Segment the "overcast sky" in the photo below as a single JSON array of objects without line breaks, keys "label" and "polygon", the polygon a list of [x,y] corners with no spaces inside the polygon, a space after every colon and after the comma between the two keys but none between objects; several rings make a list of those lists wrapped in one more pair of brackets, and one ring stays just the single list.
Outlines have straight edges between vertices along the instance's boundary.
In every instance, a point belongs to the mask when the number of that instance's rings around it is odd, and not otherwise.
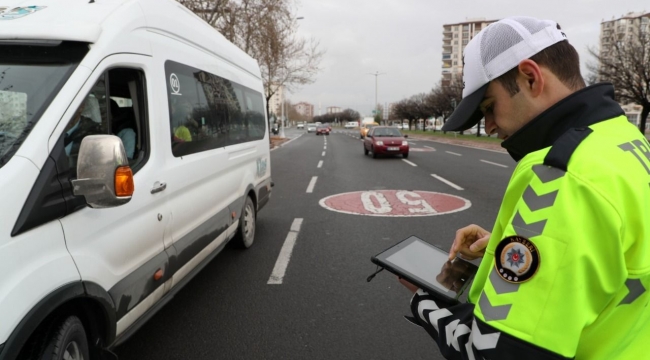
[{"label": "overcast sky", "polygon": [[443,24],[457,23],[473,18],[481,17],[490,20],[519,15],[555,20],[561,25],[569,40],[579,52],[584,75],[586,62],[594,60],[587,54],[587,46],[598,47],[600,25],[601,21],[619,17],[629,12],[650,12],[650,0],[552,0],[536,1],[486,0],[300,0],[295,15],[304,17],[299,23],[299,36],[318,38],[321,48],[326,52],[321,64],[321,70],[313,84],[302,86],[287,96],[294,103],[304,101],[314,104],[316,116],[320,102],[323,114],[329,105],[355,109],[365,116],[372,110],[375,99],[375,76],[369,74],[379,72],[386,74],[378,76],[378,102],[382,104],[395,102],[420,92],[428,92],[440,81],[442,66],[442,38]]}]

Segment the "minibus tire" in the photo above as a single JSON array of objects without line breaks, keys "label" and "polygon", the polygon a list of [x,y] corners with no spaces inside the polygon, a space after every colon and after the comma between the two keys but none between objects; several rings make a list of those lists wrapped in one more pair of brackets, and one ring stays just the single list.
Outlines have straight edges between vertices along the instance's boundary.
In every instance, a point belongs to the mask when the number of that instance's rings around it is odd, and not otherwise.
[{"label": "minibus tire", "polygon": [[247,196],[239,221],[238,230],[234,240],[237,246],[244,249],[251,247],[254,241],[256,226],[256,208],[250,196]]},{"label": "minibus tire", "polygon": [[90,360],[88,339],[82,321],[76,316],[69,316],[59,323],[48,336],[42,356],[38,359],[49,360],[62,360],[67,351],[69,358],[73,360]]}]

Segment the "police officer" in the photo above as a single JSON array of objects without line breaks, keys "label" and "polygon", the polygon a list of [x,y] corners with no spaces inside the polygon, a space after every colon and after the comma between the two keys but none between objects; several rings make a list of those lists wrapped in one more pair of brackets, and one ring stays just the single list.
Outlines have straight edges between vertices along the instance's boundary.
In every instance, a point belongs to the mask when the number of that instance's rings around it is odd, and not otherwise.
[{"label": "police officer", "polygon": [[473,224],[457,231],[449,257],[483,258],[466,303],[449,306],[434,295],[408,285],[415,293],[411,303],[413,315],[436,341],[443,355],[449,359],[650,359],[647,343],[650,339],[650,146],[637,128],[628,122],[621,107],[614,101],[614,87],[606,82],[586,87],[580,73],[578,55],[556,22],[524,17],[511,17],[491,24],[471,40],[464,51],[463,99],[442,129],[446,131],[467,130],[485,117],[486,132],[498,134],[503,141],[502,145],[518,163],[509,183],[492,233]]}]

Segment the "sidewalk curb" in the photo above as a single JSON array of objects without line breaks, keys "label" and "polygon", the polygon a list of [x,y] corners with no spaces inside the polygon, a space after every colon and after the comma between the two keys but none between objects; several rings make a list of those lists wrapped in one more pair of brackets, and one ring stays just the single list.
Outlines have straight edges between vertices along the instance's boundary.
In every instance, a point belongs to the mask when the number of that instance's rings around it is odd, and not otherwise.
[{"label": "sidewalk curb", "polygon": [[270,151],[273,151],[284,146],[297,139],[304,135],[305,134],[300,134],[300,135],[294,138],[292,138],[275,147],[271,148]]}]

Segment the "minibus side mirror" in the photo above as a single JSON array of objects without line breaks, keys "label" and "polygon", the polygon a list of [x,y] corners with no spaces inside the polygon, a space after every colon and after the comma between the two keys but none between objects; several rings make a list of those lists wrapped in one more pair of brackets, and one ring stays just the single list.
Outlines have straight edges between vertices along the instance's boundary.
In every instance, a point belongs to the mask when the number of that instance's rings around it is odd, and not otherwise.
[{"label": "minibus side mirror", "polygon": [[72,181],[74,195],[83,195],[88,205],[93,208],[106,208],[119,206],[128,203],[131,199],[134,189],[133,176],[123,144],[119,137],[112,135],[90,135],[83,138],[80,147],[77,164],[77,179]]}]

